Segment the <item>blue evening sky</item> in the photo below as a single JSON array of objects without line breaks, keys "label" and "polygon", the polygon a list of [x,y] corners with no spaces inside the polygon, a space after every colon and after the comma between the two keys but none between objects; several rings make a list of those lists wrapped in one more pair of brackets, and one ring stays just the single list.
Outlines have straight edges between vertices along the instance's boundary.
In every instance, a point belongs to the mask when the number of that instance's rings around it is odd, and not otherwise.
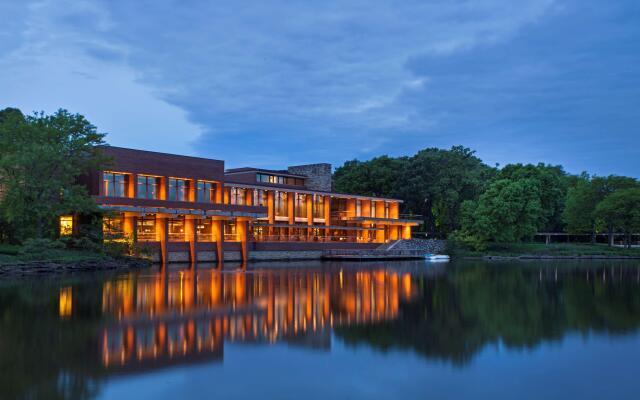
[{"label": "blue evening sky", "polygon": [[291,164],[326,161],[338,165],[351,158],[366,159],[383,154],[408,156],[425,147],[447,147],[458,144],[473,148],[486,163],[541,162],[564,165],[569,172],[587,171],[601,175],[620,174],[640,177],[640,4],[639,0],[335,1],[129,1],[1,0],[0,5],[0,107],[15,106],[27,112],[63,108],[83,114],[107,135],[108,142],[115,145],[224,159],[228,166],[282,167]]}]

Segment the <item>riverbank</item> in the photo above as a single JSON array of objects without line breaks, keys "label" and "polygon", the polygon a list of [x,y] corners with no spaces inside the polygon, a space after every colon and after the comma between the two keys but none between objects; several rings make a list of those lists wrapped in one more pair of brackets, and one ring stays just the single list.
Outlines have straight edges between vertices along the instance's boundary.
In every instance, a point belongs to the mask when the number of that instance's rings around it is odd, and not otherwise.
[{"label": "riverbank", "polygon": [[570,243],[543,244],[541,243],[513,243],[515,244],[495,245],[490,246],[487,250],[479,251],[458,248],[453,250],[453,255],[458,258],[477,259],[640,259],[640,249],[637,248],[627,249],[619,247],[611,247],[604,244]]},{"label": "riverbank", "polygon": [[0,279],[24,276],[35,276],[49,274],[66,273],[84,271],[127,270],[147,267],[152,264],[149,260],[132,257],[112,257],[104,254],[88,251],[65,249],[49,249],[36,253],[24,253],[19,246],[4,245],[0,246]]}]

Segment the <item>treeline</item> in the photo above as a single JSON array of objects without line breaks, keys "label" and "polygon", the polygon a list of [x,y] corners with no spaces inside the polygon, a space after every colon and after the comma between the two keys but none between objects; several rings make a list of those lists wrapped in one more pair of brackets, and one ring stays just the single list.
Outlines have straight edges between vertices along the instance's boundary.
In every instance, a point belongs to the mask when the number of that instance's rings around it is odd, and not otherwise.
[{"label": "treeline", "polygon": [[410,157],[395,157],[382,156],[366,161],[353,160],[336,169],[333,182],[335,190],[364,195],[396,197],[403,200],[402,213],[417,215],[423,220],[426,233],[433,237],[450,238],[480,250],[492,243],[510,243],[531,240],[537,232],[563,232],[575,234],[590,234],[595,242],[595,233],[608,233],[610,245],[614,233],[624,233],[626,242],[630,246],[632,233],[640,231],[640,182],[633,177],[613,176],[604,177],[568,174],[562,167],[544,164],[510,164],[500,168],[487,165],[470,149],[460,146],[455,146],[448,150],[435,148],[424,149]]}]

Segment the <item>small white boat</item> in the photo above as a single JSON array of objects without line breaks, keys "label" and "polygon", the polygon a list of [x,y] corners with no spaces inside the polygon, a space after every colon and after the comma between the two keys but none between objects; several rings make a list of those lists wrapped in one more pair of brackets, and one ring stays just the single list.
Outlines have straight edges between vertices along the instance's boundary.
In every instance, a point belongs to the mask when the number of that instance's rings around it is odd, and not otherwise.
[{"label": "small white boat", "polygon": [[425,259],[429,261],[448,261],[450,260],[450,256],[448,255],[443,255],[427,253],[425,255]]}]

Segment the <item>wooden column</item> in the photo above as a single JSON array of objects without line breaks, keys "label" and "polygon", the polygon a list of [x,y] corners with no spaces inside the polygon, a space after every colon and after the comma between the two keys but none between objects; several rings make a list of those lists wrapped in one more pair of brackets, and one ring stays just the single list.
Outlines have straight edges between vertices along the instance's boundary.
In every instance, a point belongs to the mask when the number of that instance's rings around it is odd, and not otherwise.
[{"label": "wooden column", "polygon": [[166,216],[162,216],[156,215],[156,235],[157,239],[160,243],[160,258],[161,263],[166,264],[168,261],[168,254],[167,247],[169,239],[168,223],[168,219]]},{"label": "wooden column", "polygon": [[312,230],[311,226],[313,225],[313,205],[314,195],[310,194],[307,194],[306,197],[307,220],[307,226],[308,224],[307,233],[307,240],[310,240],[312,236]]},{"label": "wooden column", "polygon": [[[291,225],[295,224],[294,204],[295,194],[294,192],[287,192],[287,202],[288,220],[288,224]],[[293,234],[293,229],[295,228],[288,228],[288,233],[289,240]]]},{"label": "wooden column", "polygon": [[125,214],[124,219],[124,224],[123,229],[124,233],[127,238],[131,238],[135,243],[136,240],[136,231],[137,225],[136,227],[137,218],[136,216],[130,215]]},{"label": "wooden column", "polygon": [[244,220],[237,220],[236,223],[237,232],[237,236],[240,242],[241,246],[241,251],[242,261],[244,262],[248,261],[248,221]]},{"label": "wooden column", "polygon": [[223,220],[219,220],[213,219],[212,222],[212,233],[213,239],[216,243],[216,255],[217,261],[220,265],[224,261],[223,238]]},{"label": "wooden column", "polygon": [[246,188],[245,191],[245,205],[253,205],[253,190],[255,189]]},{"label": "wooden column", "polygon": [[195,218],[185,219],[185,234],[186,238],[189,243],[189,259],[192,264],[197,263],[197,223],[199,221]]},{"label": "wooden column", "polygon": [[216,187],[215,198],[216,196],[215,202],[218,204],[222,204],[223,202],[223,195],[224,187],[222,183],[221,182],[217,182],[215,183]]}]

